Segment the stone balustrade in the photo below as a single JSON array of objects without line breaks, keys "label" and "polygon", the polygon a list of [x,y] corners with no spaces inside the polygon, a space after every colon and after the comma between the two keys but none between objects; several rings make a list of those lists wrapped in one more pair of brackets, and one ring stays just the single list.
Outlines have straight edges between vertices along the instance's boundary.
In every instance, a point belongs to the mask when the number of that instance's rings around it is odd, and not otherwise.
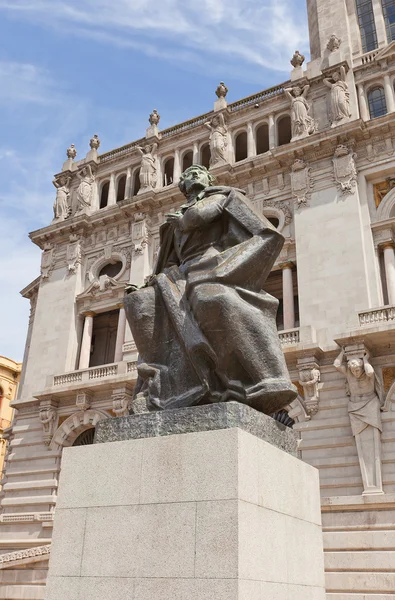
[{"label": "stone balustrade", "polygon": [[28,522],[48,522],[53,521],[54,517],[54,512],[46,512],[42,513],[26,513],[4,514],[0,515],[0,523]]},{"label": "stone balustrade", "polygon": [[83,369],[63,374],[54,376],[51,385],[56,388],[77,384],[84,384],[95,381],[108,380],[118,377],[118,376],[136,372],[136,362],[132,361],[128,362],[120,362]]},{"label": "stone balustrade", "polygon": [[395,321],[395,306],[386,306],[359,312],[359,320],[360,326],[364,326],[383,323]]},{"label": "stone balustrade", "polygon": [[300,332],[299,328],[292,328],[294,329],[290,329],[279,332],[279,337],[282,348],[284,346],[295,345],[299,343],[300,341]]}]

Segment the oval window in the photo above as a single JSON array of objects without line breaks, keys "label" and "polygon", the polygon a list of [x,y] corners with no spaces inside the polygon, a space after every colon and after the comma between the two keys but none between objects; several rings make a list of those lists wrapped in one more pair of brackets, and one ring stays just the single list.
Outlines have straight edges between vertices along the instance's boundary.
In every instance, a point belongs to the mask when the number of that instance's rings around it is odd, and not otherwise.
[{"label": "oval window", "polygon": [[122,268],[122,263],[121,261],[117,261],[113,263],[109,263],[103,266],[98,275],[98,277],[105,275],[112,278],[116,277],[120,272]]}]

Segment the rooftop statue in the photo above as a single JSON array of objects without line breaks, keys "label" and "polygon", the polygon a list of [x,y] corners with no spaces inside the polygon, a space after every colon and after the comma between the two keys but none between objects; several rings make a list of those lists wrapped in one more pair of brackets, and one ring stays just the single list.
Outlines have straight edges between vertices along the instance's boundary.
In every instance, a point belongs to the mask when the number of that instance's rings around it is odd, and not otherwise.
[{"label": "rooftop statue", "polygon": [[177,212],[169,214],[160,231],[160,249],[154,274],[143,287],[129,286],[124,302],[128,321],[139,352],[138,379],[135,390],[135,399],[139,404],[144,396],[149,410],[184,407],[208,403],[236,400],[267,414],[280,410],[297,396],[297,391],[290,381],[276,328],[278,300],[261,290],[282,247],[284,239],[265,217],[258,217],[247,204],[242,191],[231,187],[212,186],[213,178],[205,167],[193,164],[182,174],[179,185],[187,200]]}]

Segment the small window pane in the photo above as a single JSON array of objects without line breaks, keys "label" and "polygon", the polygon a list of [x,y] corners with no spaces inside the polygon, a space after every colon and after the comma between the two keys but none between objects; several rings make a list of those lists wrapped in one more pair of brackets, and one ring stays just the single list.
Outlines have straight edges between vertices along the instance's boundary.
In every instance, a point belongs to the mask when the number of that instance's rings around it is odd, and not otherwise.
[{"label": "small window pane", "polygon": [[387,114],[387,110],[384,91],[383,87],[376,87],[369,92],[368,97],[370,116],[372,119]]},{"label": "small window pane", "polygon": [[386,26],[387,35],[387,39],[388,43],[395,40],[395,0],[382,0],[383,13]]}]

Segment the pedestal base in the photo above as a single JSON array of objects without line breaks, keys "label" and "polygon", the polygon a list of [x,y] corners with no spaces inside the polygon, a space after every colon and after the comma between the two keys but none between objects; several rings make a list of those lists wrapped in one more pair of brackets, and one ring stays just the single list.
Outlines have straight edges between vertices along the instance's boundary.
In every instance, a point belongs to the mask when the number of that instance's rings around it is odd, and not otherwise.
[{"label": "pedestal base", "polygon": [[324,573],[318,471],[285,451],[237,427],[233,428],[97,444],[64,449],[60,488],[54,527],[54,534],[46,596],[47,600],[262,600],[325,600]]}]

